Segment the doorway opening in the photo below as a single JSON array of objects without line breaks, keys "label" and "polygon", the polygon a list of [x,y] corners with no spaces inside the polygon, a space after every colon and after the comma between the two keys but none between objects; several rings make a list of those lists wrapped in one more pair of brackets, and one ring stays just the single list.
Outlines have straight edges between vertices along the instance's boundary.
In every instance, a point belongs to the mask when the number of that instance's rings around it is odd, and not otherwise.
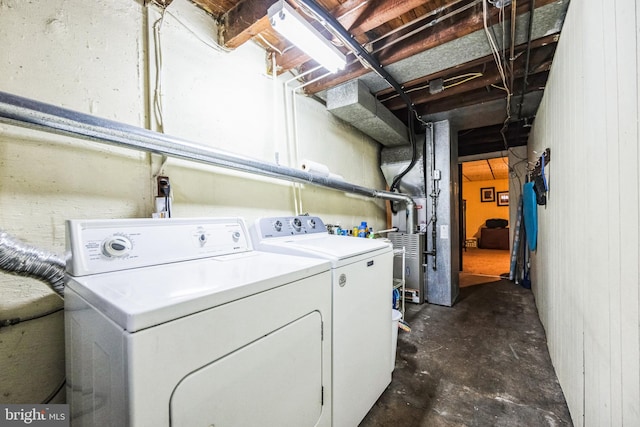
[{"label": "doorway opening", "polygon": [[508,156],[462,162],[460,166],[461,200],[461,260],[460,287],[492,282],[509,275],[510,259],[509,216],[509,173]]}]

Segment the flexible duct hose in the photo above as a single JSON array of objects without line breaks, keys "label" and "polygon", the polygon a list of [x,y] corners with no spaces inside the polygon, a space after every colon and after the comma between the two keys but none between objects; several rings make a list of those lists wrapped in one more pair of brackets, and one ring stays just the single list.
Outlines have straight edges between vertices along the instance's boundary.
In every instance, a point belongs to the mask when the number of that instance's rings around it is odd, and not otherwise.
[{"label": "flexible duct hose", "polygon": [[21,276],[31,277],[42,281],[49,285],[60,297],[63,297],[65,272],[65,261],[56,255],[25,244],[19,241],[0,229],[0,270],[9,273]]}]

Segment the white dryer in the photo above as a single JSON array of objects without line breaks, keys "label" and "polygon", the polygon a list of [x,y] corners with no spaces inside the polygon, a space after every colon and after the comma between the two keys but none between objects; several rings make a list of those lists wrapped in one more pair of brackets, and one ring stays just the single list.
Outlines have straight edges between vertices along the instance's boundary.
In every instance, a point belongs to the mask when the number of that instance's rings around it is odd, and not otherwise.
[{"label": "white dryer", "polygon": [[322,260],[253,251],[244,221],[227,217],[223,219],[115,220],[67,221],[68,281],[65,293],[67,392],[73,426],[167,426],[181,427],[204,426],[331,426],[331,328],[330,263]]},{"label": "white dryer", "polygon": [[358,425],[391,381],[391,305],[393,254],[391,245],[380,240],[330,235],[319,217],[298,216],[291,217],[261,218],[252,229],[252,235],[256,249],[290,255],[301,255],[329,260],[332,264],[332,276],[333,358],[332,362],[333,370],[333,427],[354,427]]}]

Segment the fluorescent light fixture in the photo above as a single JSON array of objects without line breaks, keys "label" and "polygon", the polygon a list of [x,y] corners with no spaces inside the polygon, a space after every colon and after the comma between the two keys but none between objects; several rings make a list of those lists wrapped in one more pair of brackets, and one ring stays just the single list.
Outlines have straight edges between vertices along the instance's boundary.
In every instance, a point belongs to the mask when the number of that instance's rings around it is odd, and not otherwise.
[{"label": "fluorescent light fixture", "polygon": [[327,39],[288,4],[284,0],[280,0],[268,9],[268,17],[273,28],[279,33],[328,70],[334,72],[345,67],[346,63],[346,57]]}]

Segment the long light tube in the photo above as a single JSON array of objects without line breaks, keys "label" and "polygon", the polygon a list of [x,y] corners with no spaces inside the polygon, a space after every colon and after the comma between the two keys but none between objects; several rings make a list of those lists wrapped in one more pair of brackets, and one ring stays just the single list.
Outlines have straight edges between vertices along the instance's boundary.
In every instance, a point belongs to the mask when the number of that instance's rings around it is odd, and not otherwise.
[{"label": "long light tube", "polygon": [[279,33],[328,70],[334,73],[344,68],[346,64],[346,56],[334,46],[327,39],[288,4],[284,0],[280,0],[268,9],[268,17],[273,28]]}]

